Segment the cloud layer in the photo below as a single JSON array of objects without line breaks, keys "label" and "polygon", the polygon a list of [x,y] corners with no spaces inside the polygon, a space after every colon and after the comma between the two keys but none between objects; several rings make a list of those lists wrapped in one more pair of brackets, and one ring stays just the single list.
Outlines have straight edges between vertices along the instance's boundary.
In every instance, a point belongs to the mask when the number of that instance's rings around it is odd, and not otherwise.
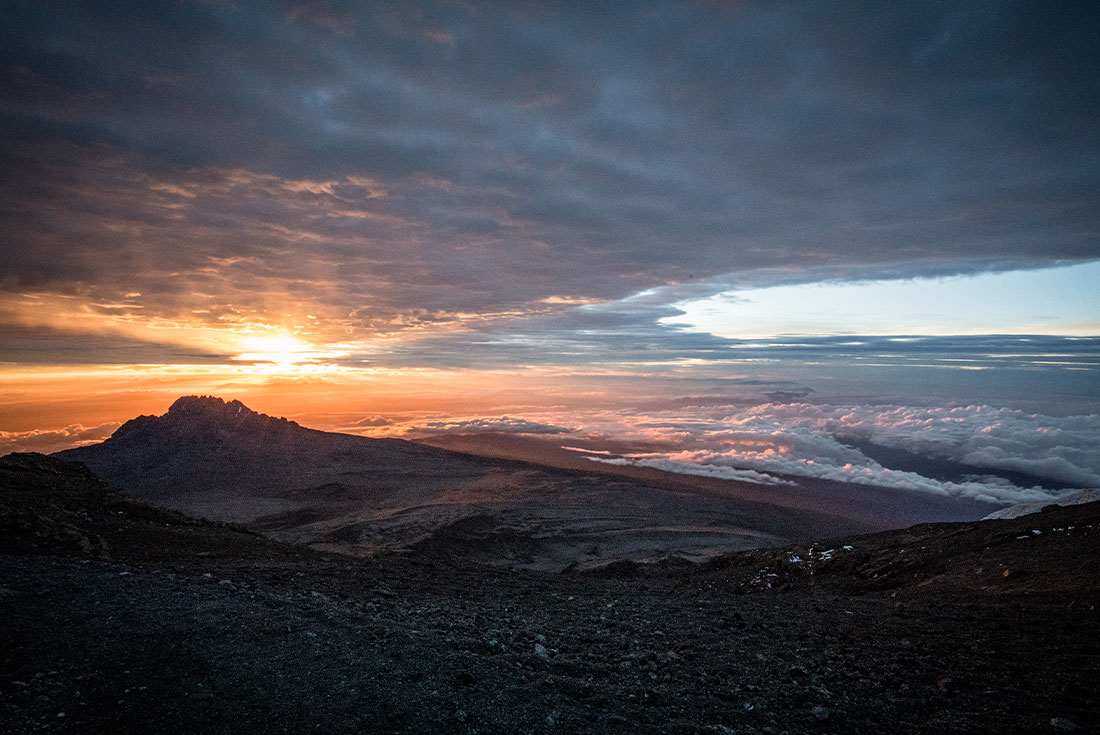
[{"label": "cloud layer", "polygon": [[[0,4],[0,377],[12,397],[0,410],[31,414],[51,396],[93,392],[83,366],[122,366],[109,390],[164,390],[149,365],[185,366],[218,393],[299,359],[337,374],[324,392],[398,392],[383,380],[422,369],[485,374],[480,416],[436,402],[435,385],[406,387],[409,406],[331,408],[356,414],[355,431],[568,431],[648,442],[646,454],[624,460],[769,481],[767,473],[788,473],[1004,499],[1027,492],[989,479],[950,481],[884,466],[850,442],[870,442],[952,462],[1079,484],[1096,484],[1095,417],[1065,415],[1096,410],[1100,338],[1008,337],[731,339],[685,329],[683,303],[755,287],[989,272],[1100,260],[1100,54],[1100,5],[1084,3],[759,3],[645,2],[625,5],[449,2],[353,3],[340,0],[79,3]],[[101,437],[108,425],[0,434],[5,446],[51,449]],[[41,387],[36,368],[74,365],[70,383]],[[245,352],[270,356],[250,374],[238,359]],[[509,371],[509,401],[486,398]],[[529,400],[515,397],[536,381],[548,389]],[[411,421],[378,412],[431,410]],[[291,370],[296,392],[315,376]],[[280,354],[278,344],[301,344],[298,356]],[[95,424],[111,416],[51,418]]]},{"label": "cloud layer", "polygon": [[0,11],[0,82],[4,96],[0,175],[3,320],[28,326],[97,325],[151,341],[182,326],[240,330],[280,326],[319,342],[358,342],[435,330],[477,330],[503,319],[561,313],[578,303],[613,300],[669,284],[765,283],[862,276],[941,274],[1098,258],[1100,144],[1093,132],[1100,110],[1097,8],[1089,4],[804,4],[646,3],[611,9],[582,4],[418,3],[384,5],[298,0],[292,3],[238,2],[5,4]]},{"label": "cloud layer", "polygon": [[417,436],[448,433],[476,433],[487,432],[537,434],[564,434],[572,432],[570,428],[534,421],[506,416],[491,418],[452,419],[423,422],[408,428],[409,436]]},{"label": "cloud layer", "polygon": [[[533,407],[493,417],[429,412],[313,415],[306,425],[370,436],[414,438],[449,433],[501,432],[536,435],[582,454],[592,461],[645,466],[671,471],[774,485],[790,484],[789,477],[805,477],[892,488],[898,491],[967,497],[994,503],[1044,502],[1077,488],[1100,487],[1100,451],[1094,438],[1100,433],[1099,414],[1055,416],[990,405],[921,406],[893,404],[811,403],[801,399],[758,401],[736,396],[702,395],[651,400],[607,406]],[[92,427],[73,425],[58,429],[0,433],[1,451],[49,451],[104,439],[119,425],[114,422]],[[748,381],[747,390],[768,391],[768,386]]]},{"label": "cloud layer", "polygon": [[354,430],[368,435],[415,437],[444,433],[506,432],[547,435],[548,439],[595,462],[645,466],[669,471],[776,485],[791,484],[781,476],[814,478],[940,495],[968,497],[993,503],[1046,501],[1077,488],[1100,487],[1100,451],[1094,439],[1100,432],[1099,414],[1054,416],[989,405],[922,406],[887,404],[842,404],[782,400],[759,402],[737,397],[693,396],[621,407],[529,409],[525,414],[489,419],[474,417],[372,416]]},{"label": "cloud layer", "polygon": [[[620,458],[591,457],[596,461],[639,464],[674,471],[752,480],[751,473],[785,474],[1006,502],[1048,499],[1058,493],[1039,486],[1021,487],[996,474],[999,470],[1025,474],[1048,486],[1100,487],[1100,451],[1094,439],[1100,429],[1100,415],[1053,417],[988,406],[961,406],[945,408],[902,406],[844,406],[797,403],[766,403],[733,413],[698,412],[693,417],[682,414],[624,420],[618,432],[606,424],[597,427],[600,432],[666,446],[668,450],[633,453]],[[930,468],[943,459],[970,469],[974,477],[955,480],[936,479],[914,471],[892,469],[866,455],[857,445],[861,442],[902,450],[922,458]]]}]

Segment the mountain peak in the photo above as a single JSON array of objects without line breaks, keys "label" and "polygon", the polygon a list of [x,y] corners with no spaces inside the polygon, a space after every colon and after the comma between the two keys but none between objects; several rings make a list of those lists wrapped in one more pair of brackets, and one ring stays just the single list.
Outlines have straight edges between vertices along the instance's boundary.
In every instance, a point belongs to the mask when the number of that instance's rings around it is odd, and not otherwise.
[{"label": "mountain peak", "polygon": [[218,419],[238,420],[243,417],[260,415],[250,409],[238,400],[226,401],[216,396],[196,395],[179,397],[169,408],[167,416],[176,418],[191,417],[208,417]]},{"label": "mountain peak", "polygon": [[279,433],[300,428],[296,422],[255,412],[238,400],[227,401],[215,396],[191,395],[178,398],[164,415],[156,416],[141,416],[125,423],[113,434],[112,439],[130,439],[145,435],[211,437],[223,433],[266,435],[273,432]]}]

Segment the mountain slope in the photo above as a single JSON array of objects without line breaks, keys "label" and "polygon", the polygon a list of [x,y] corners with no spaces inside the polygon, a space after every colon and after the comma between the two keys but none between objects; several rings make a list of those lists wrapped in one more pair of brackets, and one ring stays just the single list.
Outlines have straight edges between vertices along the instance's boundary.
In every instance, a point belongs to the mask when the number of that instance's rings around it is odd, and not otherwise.
[{"label": "mountain slope", "polygon": [[942,599],[946,596],[974,600],[989,596],[1041,596],[1051,603],[1095,605],[1100,599],[1100,501],[1064,506],[1048,506],[1041,512],[1018,517],[963,523],[920,524],[909,528],[801,546],[747,551],[716,558],[692,570],[694,584],[718,584],[744,592],[809,584],[821,588],[839,588],[845,593],[889,592],[892,598]]},{"label": "mountain slope", "polygon": [[[734,481],[723,478],[677,473],[639,465],[618,465],[591,460],[593,455],[574,449],[608,451],[615,455],[628,454],[645,449],[611,441],[588,438],[583,439],[485,432],[436,435],[417,439],[417,443],[484,457],[532,462],[540,465],[634,479],[649,483],[674,484],[681,487],[709,491],[736,488],[738,497],[795,509],[822,510],[862,521],[880,528],[897,528],[924,522],[946,522],[976,520],[988,514],[1000,505],[965,497],[940,495],[800,476],[773,473],[789,485],[764,485]],[[566,443],[572,450],[562,447]]]},{"label": "mountain slope", "polygon": [[[292,548],[234,528],[198,521],[121,496],[84,468],[40,455],[8,455],[0,467],[0,556],[0,732],[273,733],[647,733],[974,733],[1096,732],[1100,725],[1100,637],[1094,635],[1100,576],[1095,549],[1100,531],[1100,503],[1059,508],[1027,518],[960,524],[937,524],[837,540],[830,560],[824,547],[753,550],[682,569],[603,569],[601,575],[515,572],[422,553],[364,560]],[[771,564],[784,578],[770,588],[756,579]],[[105,540],[104,554],[70,540],[95,537]]]},{"label": "mountain slope", "polygon": [[621,558],[646,559],[674,552],[703,557],[738,549],[872,530],[873,524],[808,509],[788,509],[740,496],[736,482],[715,490],[479,457],[394,439],[375,439],[318,431],[252,411],[239,402],[194,396],[178,399],[164,416],[142,416],[123,425],[106,442],[57,453],[60,458],[81,462],[126,492],[185,512],[218,520],[246,523],[279,539],[359,552],[403,548],[426,541],[438,533],[461,540],[455,551],[488,563],[550,568],[600,563]]},{"label": "mountain slope", "polygon": [[212,490],[251,497],[270,494],[270,490],[291,491],[354,476],[356,487],[375,496],[396,491],[404,492],[406,502],[417,489],[402,481],[399,473],[416,474],[445,461],[459,475],[474,476],[483,470],[478,462],[465,462],[451,452],[424,449],[400,440],[371,439],[304,428],[292,421],[253,412],[238,401],[225,402],[215,397],[180,397],[163,416],[142,416],[125,423],[104,443],[59,452],[57,456],[85,463],[122,487],[138,489],[143,496],[174,498],[208,493]]},{"label": "mountain slope", "polygon": [[173,559],[228,558],[243,560],[300,558],[306,550],[277,543],[242,527],[201,520],[123,495],[82,465],[34,453],[15,453],[0,457],[0,553],[66,555],[109,560],[163,563]]}]

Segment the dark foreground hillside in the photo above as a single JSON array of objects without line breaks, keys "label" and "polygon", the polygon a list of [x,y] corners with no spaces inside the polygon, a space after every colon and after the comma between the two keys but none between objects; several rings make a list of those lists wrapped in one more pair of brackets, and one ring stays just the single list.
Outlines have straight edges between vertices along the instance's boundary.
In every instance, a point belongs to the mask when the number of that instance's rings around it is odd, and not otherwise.
[{"label": "dark foreground hillside", "polygon": [[1100,576],[1100,504],[1092,503],[1011,520],[929,526],[799,548],[745,552],[703,566],[618,564],[591,574],[542,574],[453,564],[442,547],[421,554],[364,561],[278,544],[238,528],[197,521],[120,497],[80,467],[34,454],[0,458],[0,732],[324,733],[399,732],[513,733],[629,733],[1088,732],[1100,729],[1100,636],[1094,635]]}]

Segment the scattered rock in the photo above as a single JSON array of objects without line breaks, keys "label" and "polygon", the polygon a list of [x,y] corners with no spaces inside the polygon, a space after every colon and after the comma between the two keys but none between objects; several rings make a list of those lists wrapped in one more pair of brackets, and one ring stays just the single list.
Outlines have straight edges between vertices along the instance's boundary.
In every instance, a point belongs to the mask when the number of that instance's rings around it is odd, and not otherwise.
[{"label": "scattered rock", "polygon": [[[462,565],[420,566],[415,556],[350,561],[241,536],[215,558],[193,556],[225,533],[216,526],[189,526],[202,541],[167,554],[162,546],[175,538],[158,525],[144,546],[115,550],[111,562],[0,554],[0,580],[19,595],[0,595],[0,658],[7,667],[0,683],[0,723],[13,712],[23,718],[12,731],[58,730],[89,722],[117,732],[168,729],[180,721],[181,707],[200,707],[209,732],[514,732],[677,732],[754,733],[843,732],[852,721],[865,731],[915,735],[937,728],[999,732],[1087,732],[1099,701],[1094,685],[1100,643],[1088,623],[1099,601],[1094,567],[1096,533],[1085,523],[1100,511],[1055,510],[1042,558],[1013,539],[1025,526],[974,524],[910,531],[863,538],[854,552],[839,550],[824,573],[796,578],[787,593],[738,595],[737,588],[779,552],[754,552],[674,575],[625,579],[521,573]],[[871,586],[859,565],[875,568],[901,533],[913,558],[927,545],[929,556]],[[1028,571],[1009,585],[988,584],[1006,568]],[[971,543],[958,565],[939,547]],[[893,604],[891,584],[902,586],[904,604]],[[34,594],[44,583],[54,590],[49,601]],[[974,568],[990,570],[975,583]],[[247,592],[227,594],[229,583]]]},{"label": "scattered rock", "polygon": [[1063,717],[1055,717],[1050,720],[1050,725],[1057,730],[1067,732],[1073,732],[1081,729],[1079,725],[1070,719]]}]

